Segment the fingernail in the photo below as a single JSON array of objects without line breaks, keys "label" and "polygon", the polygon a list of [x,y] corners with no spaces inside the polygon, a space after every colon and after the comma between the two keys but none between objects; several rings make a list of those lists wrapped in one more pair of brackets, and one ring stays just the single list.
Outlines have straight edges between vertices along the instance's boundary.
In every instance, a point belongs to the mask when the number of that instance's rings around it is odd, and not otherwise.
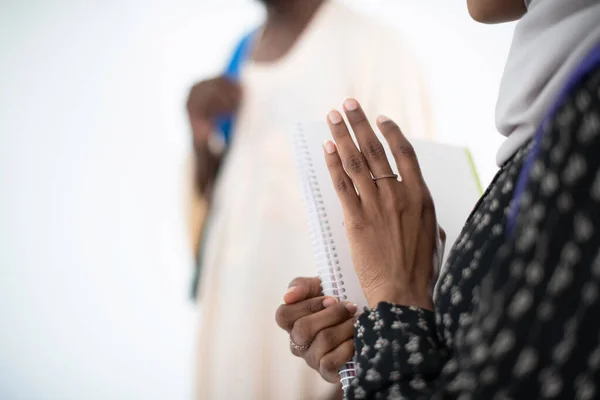
[{"label": "fingernail", "polygon": [[357,312],[357,305],[356,305],[352,303],[345,303],[345,305],[348,311],[353,315]]},{"label": "fingernail", "polygon": [[333,142],[328,140],[324,143],[324,147],[327,154],[332,154],[336,152],[336,146]]},{"label": "fingernail", "polygon": [[293,287],[288,288],[287,293],[286,291],[285,295],[290,294],[296,291],[297,289],[297,287],[295,286],[291,286]]},{"label": "fingernail", "polygon": [[334,110],[328,114],[328,118],[331,124],[337,125],[338,124],[342,122],[342,117],[340,113],[338,111]]},{"label": "fingernail", "polygon": [[382,124],[386,123],[390,121],[391,121],[391,119],[383,115],[380,115],[377,119],[377,123]]},{"label": "fingernail", "polygon": [[356,100],[352,99],[348,99],[344,102],[343,106],[345,110],[349,111],[353,111],[357,109],[358,107],[358,103]]},{"label": "fingernail", "polygon": [[337,304],[337,300],[335,298],[329,297],[325,299],[324,298],[323,305],[325,307],[330,307],[336,304]]}]

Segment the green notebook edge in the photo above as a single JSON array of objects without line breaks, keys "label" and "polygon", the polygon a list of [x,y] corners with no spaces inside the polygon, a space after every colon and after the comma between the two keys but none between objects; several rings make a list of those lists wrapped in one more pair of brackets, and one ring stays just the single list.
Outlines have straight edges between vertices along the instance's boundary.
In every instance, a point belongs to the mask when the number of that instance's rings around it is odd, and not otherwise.
[{"label": "green notebook edge", "polygon": [[478,189],[481,196],[484,193],[480,178],[479,177],[472,155],[469,149],[465,147],[465,152],[474,178]]}]

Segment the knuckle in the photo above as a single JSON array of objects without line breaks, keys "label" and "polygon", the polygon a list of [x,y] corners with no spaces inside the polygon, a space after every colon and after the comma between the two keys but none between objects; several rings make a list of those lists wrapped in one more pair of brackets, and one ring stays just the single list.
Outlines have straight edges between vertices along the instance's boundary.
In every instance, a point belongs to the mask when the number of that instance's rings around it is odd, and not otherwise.
[{"label": "knuckle", "polygon": [[416,158],[416,153],[413,146],[409,143],[408,142],[405,142],[398,144],[397,149],[398,153],[402,156],[406,158],[412,159]]},{"label": "knuckle", "polygon": [[329,328],[323,330],[317,335],[318,337],[319,342],[320,342],[329,348],[334,347],[338,345],[338,336],[335,331],[335,328]]},{"label": "knuckle", "polygon": [[345,193],[349,190],[350,186],[350,185],[347,180],[348,179],[342,178],[338,180],[335,186],[339,193]]},{"label": "knuckle", "polygon": [[306,323],[303,319],[299,319],[293,323],[293,327],[292,331],[295,342],[299,345],[303,345],[311,342],[312,336],[310,324]]},{"label": "knuckle", "polygon": [[275,319],[279,327],[283,329],[287,329],[292,325],[289,316],[289,306],[284,305],[280,305],[276,311]]},{"label": "knuckle", "polygon": [[360,154],[354,154],[348,157],[346,165],[349,171],[353,173],[360,173],[364,171],[365,166],[365,162],[363,156]]},{"label": "knuckle", "polygon": [[347,132],[345,123],[343,120],[340,124],[335,126],[331,131],[332,135],[334,138],[334,140],[346,138],[348,136],[348,132]]},{"label": "knuckle", "polygon": [[366,123],[368,124],[368,120],[364,112],[359,112],[357,113],[353,113],[352,118],[352,122],[353,124],[358,126],[363,125]]},{"label": "knuckle", "polygon": [[310,278],[304,278],[304,281],[306,285],[311,291],[312,298],[313,297],[323,296],[322,290],[321,281],[320,277],[312,277]]},{"label": "knuckle", "polygon": [[320,359],[319,357],[314,350],[310,349],[305,353],[304,358],[307,364],[313,369],[317,371],[319,370]]},{"label": "knuckle", "polygon": [[328,377],[336,373],[341,366],[336,361],[332,356],[327,355],[320,359],[319,364],[319,371],[323,377]]},{"label": "knuckle", "polygon": [[378,160],[377,161],[386,159],[386,156],[384,148],[380,142],[376,138],[372,138],[368,140],[366,145],[367,155],[374,160]]},{"label": "knuckle", "polygon": [[303,358],[304,355],[298,350],[290,346],[290,350],[293,355],[297,357]]},{"label": "knuckle", "polygon": [[357,219],[353,219],[353,220],[348,221],[345,225],[347,231],[355,234],[364,232],[366,229],[366,224],[361,220]]},{"label": "knuckle", "polygon": [[406,202],[404,196],[394,195],[393,196],[389,196],[384,200],[384,204],[387,210],[392,212],[397,211],[401,211],[405,208]]},{"label": "knuckle", "polygon": [[340,168],[341,166],[341,164],[338,156],[327,156],[326,159],[326,163],[327,167],[331,169]]}]

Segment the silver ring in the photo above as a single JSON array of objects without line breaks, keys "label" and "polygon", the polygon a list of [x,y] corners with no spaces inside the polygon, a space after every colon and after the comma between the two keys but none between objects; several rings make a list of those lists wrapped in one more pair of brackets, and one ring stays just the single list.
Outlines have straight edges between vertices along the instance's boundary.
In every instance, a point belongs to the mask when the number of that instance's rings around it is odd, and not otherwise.
[{"label": "silver ring", "polygon": [[387,178],[397,179],[398,177],[398,175],[396,174],[388,174],[390,175],[375,176],[372,178],[374,182],[375,181],[382,179],[389,179]]},{"label": "silver ring", "polygon": [[299,351],[304,351],[308,349],[311,345],[312,342],[307,343],[309,344],[303,345],[299,345],[294,342],[291,337],[291,334],[289,340],[289,341],[292,348]]}]

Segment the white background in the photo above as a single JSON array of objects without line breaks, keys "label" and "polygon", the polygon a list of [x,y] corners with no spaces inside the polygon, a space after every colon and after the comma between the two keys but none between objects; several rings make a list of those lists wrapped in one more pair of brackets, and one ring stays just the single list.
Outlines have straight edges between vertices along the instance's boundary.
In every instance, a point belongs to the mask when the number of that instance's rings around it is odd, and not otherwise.
[{"label": "white background", "polygon": [[[190,147],[183,107],[189,85],[198,79],[219,71],[240,34],[261,21],[262,10],[253,0],[126,0],[68,1],[0,0],[0,399],[190,399],[192,389],[196,311],[188,296],[193,262],[186,242],[182,166]],[[493,110],[502,64],[508,48],[512,26],[483,27],[469,20],[463,1],[357,0],[350,2],[375,15],[408,37],[423,61],[431,84],[441,140],[470,146],[485,183],[494,173],[494,152],[500,140],[493,126]]]}]

